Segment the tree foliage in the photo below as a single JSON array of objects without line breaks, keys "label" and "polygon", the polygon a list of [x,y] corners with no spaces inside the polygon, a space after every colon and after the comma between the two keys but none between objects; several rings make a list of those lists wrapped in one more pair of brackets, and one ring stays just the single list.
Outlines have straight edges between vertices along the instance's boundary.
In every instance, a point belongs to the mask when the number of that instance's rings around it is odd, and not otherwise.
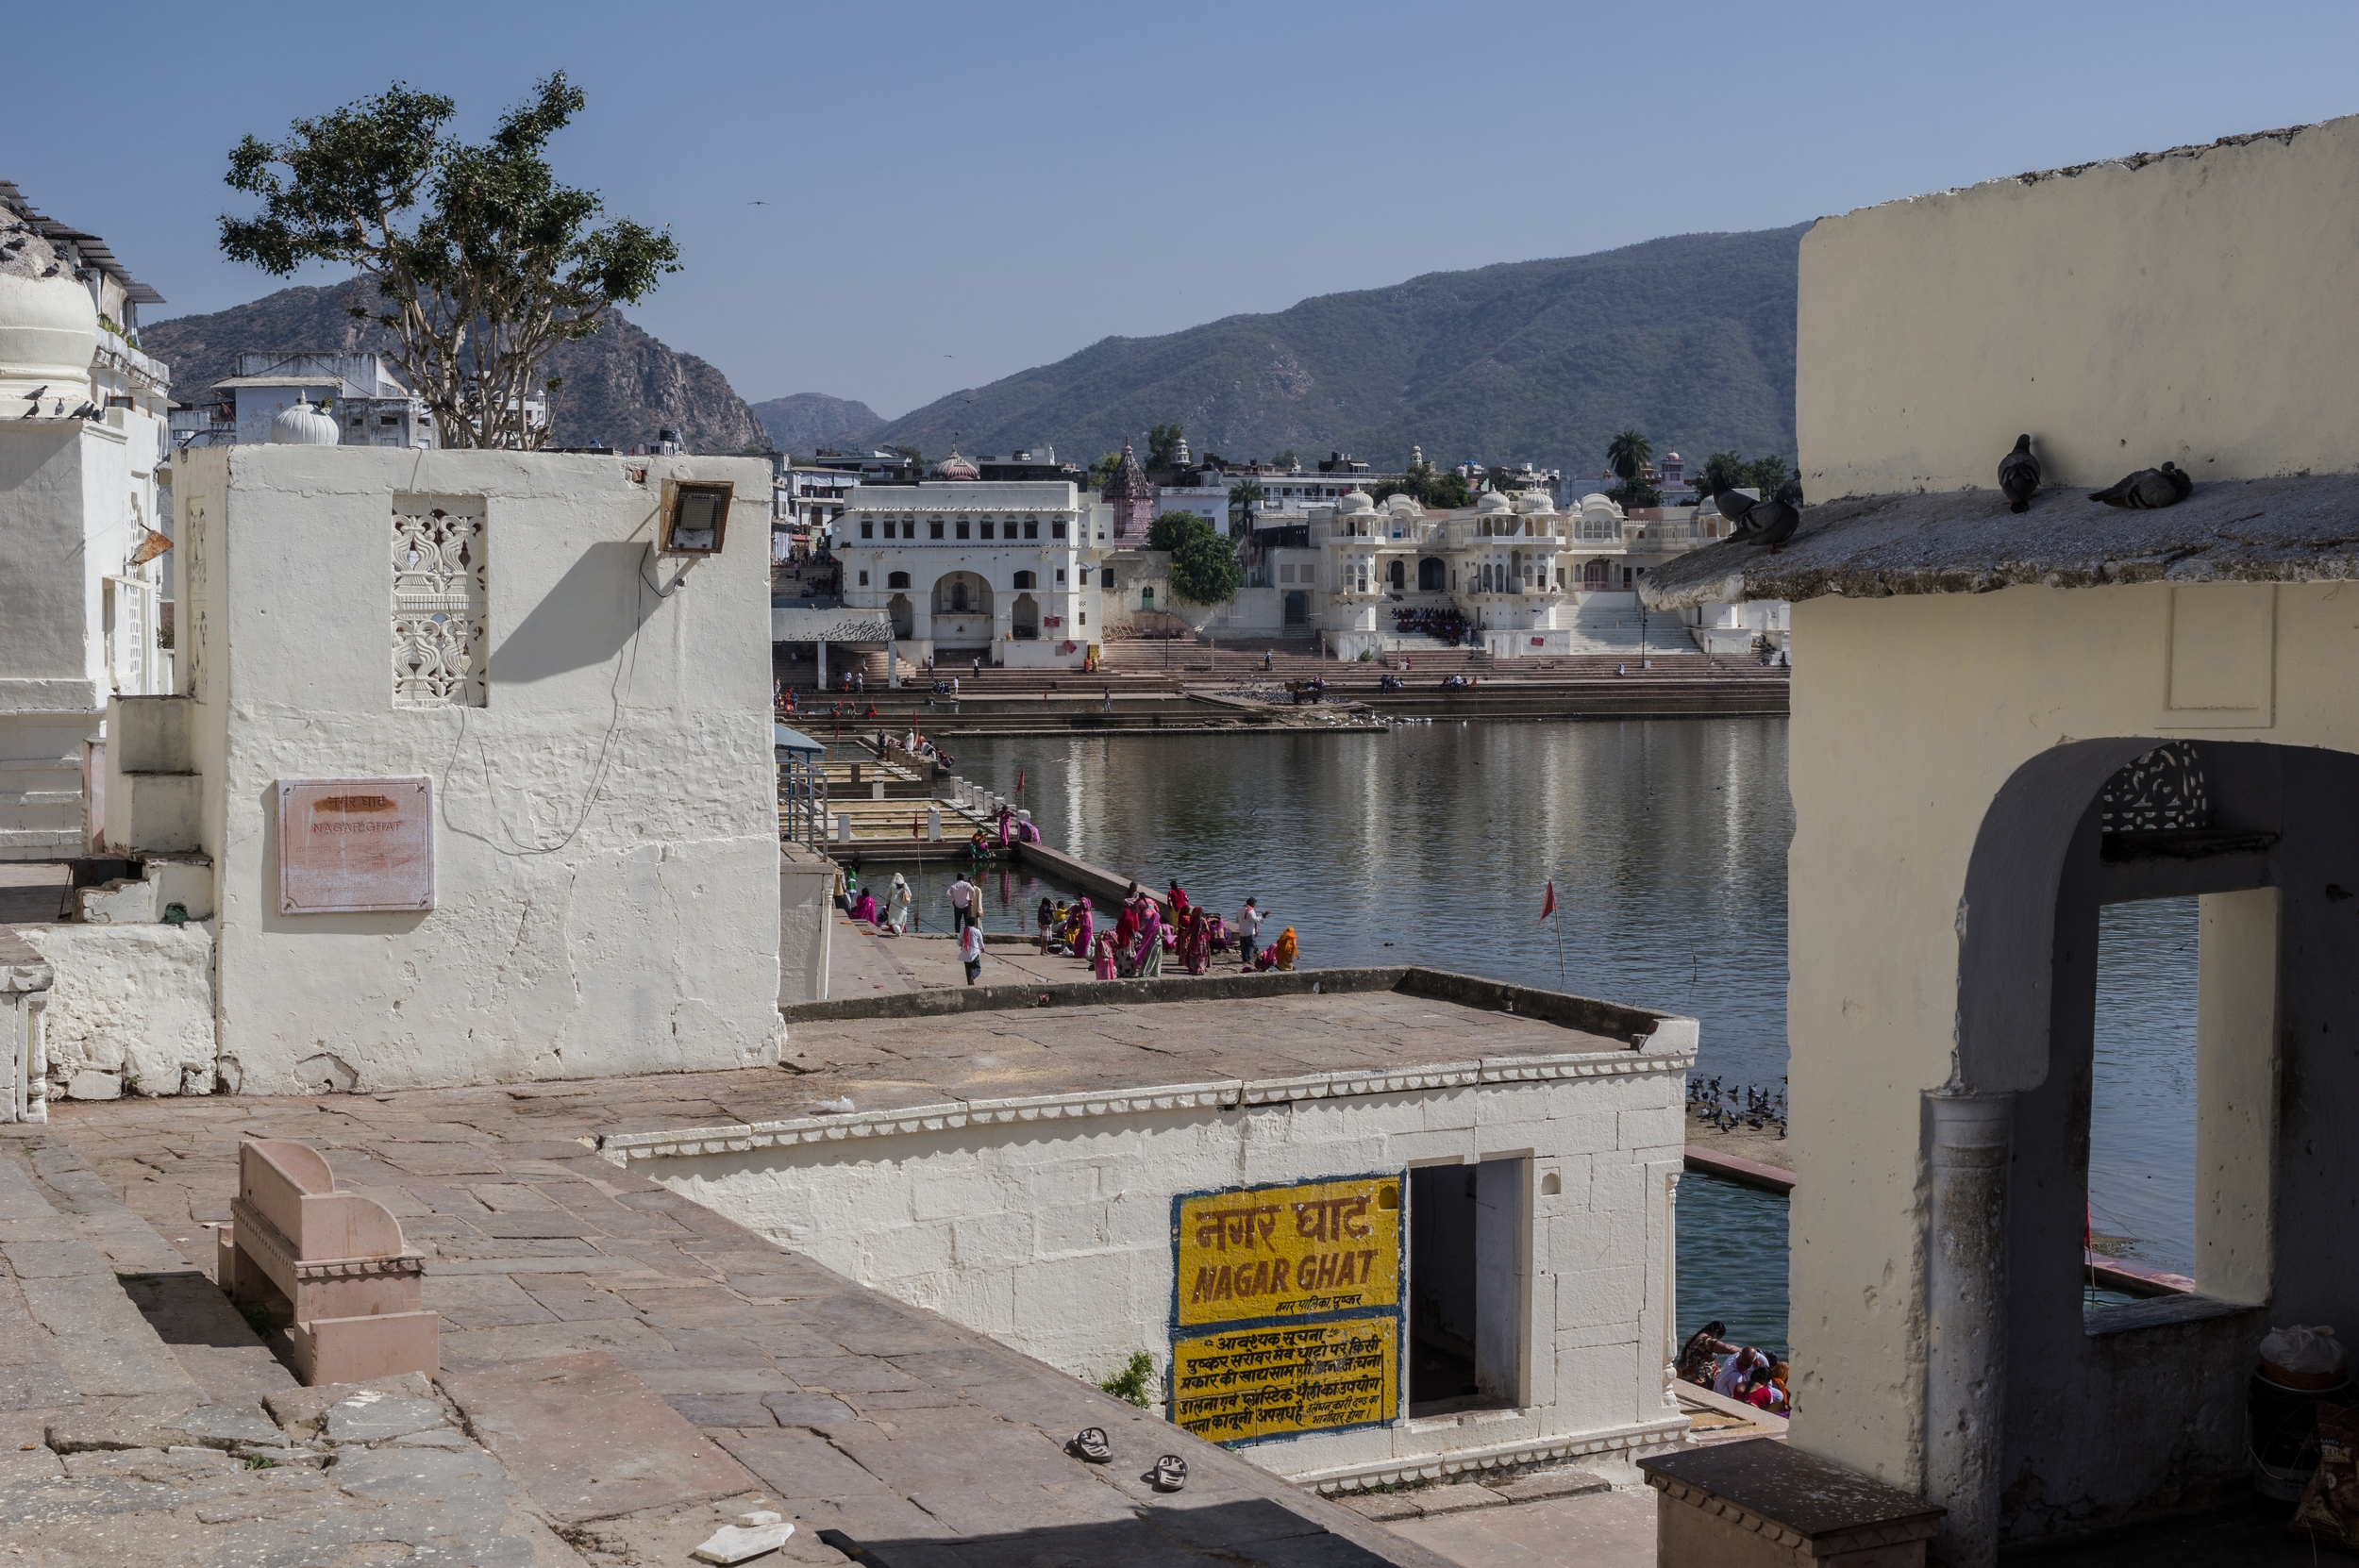
[{"label": "tree foliage", "polygon": [[1298,458],[1294,448],[1286,448],[1276,455],[1272,460],[1272,467],[1280,473],[1289,472],[1298,465]]},{"label": "tree foliage", "polygon": [[1174,593],[1185,602],[1201,605],[1220,604],[1232,598],[1245,575],[1234,543],[1216,530],[1209,520],[1193,511],[1180,510],[1159,514],[1149,526],[1147,548],[1170,553],[1170,574]]},{"label": "tree foliage", "polygon": [[1474,493],[1465,477],[1456,472],[1437,473],[1430,462],[1421,462],[1411,466],[1403,475],[1379,481],[1370,488],[1371,498],[1380,503],[1394,494],[1409,494],[1426,508],[1437,509],[1462,509],[1473,505]]},{"label": "tree foliage", "polygon": [[1773,494],[1792,475],[1782,456],[1772,455],[1748,461],[1734,450],[1714,453],[1705,460],[1698,479],[1698,490],[1709,492],[1724,490],[1754,489],[1764,497]]},{"label": "tree foliage", "polygon": [[1177,424],[1152,425],[1148,433],[1148,455],[1145,467],[1162,472],[1179,467],[1179,450],[1184,432]]},{"label": "tree foliage", "polygon": [[1087,473],[1085,488],[1093,492],[1101,492],[1120,465],[1122,455],[1119,451],[1112,451],[1104,454],[1092,464]]},{"label": "tree foliage", "polygon": [[611,307],[638,301],[680,266],[671,235],[624,218],[594,227],[604,209],[595,193],[558,183],[544,155],[549,139],[584,108],[585,96],[560,72],[538,83],[531,99],[504,115],[488,142],[473,145],[445,134],[454,100],[394,84],[382,93],[292,125],[289,139],[275,145],[247,135],[230,154],[227,185],[262,200],[259,216],[219,220],[223,253],[283,277],[314,260],[350,265],[374,290],[377,308],[356,304],[352,313],[389,329],[393,365],[432,410],[443,446],[531,447],[545,442],[550,426],[528,423],[524,409],[540,364],[554,347],[595,334]]},{"label": "tree foliage", "polygon": [[1638,479],[1654,453],[1651,443],[1646,435],[1634,428],[1625,428],[1608,442],[1607,457],[1610,469],[1627,484]]},{"label": "tree foliage", "polygon": [[1244,479],[1231,484],[1228,497],[1231,535],[1242,537],[1250,535],[1254,518],[1265,494],[1258,481]]}]

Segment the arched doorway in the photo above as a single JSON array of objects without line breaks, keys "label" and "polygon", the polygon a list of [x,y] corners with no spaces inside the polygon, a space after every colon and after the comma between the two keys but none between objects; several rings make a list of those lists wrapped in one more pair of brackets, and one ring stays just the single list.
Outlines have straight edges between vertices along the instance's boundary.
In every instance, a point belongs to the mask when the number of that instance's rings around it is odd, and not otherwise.
[{"label": "arched doorway", "polygon": [[1386,580],[1390,589],[1396,592],[1406,592],[1406,561],[1396,558],[1387,566]]},{"label": "arched doorway", "polygon": [[1287,626],[1302,626],[1308,624],[1308,597],[1307,592],[1298,590],[1286,592],[1283,601],[1283,624]]},{"label": "arched doorway", "polygon": [[1581,570],[1581,588],[1587,592],[1603,592],[1610,586],[1610,568],[1607,562],[1599,559],[1594,559],[1585,563]]},{"label": "arched doorway", "polygon": [[[2241,1417],[2253,1341],[2272,1323],[2310,1322],[2359,1288],[2359,1259],[2309,1243],[2347,1215],[2359,1189],[2337,1147],[2359,1110],[2359,1077],[2345,1040],[2359,1022],[2351,976],[2359,944],[2335,870],[2359,862],[2359,832],[2344,804],[2359,787],[2359,757],[2324,749],[2243,742],[2124,737],[2061,742],[2022,764],[1997,792],[1979,826],[1959,898],[1955,1054],[1948,1081],[1924,1093],[1928,1296],[1939,1309],[1927,1343],[1925,1491],[1950,1509],[1945,1527],[1966,1551],[2034,1540],[2073,1527],[2044,1502],[2096,1476],[2125,1504],[2243,1483],[2247,1439]],[[2083,1297],[2101,907],[2192,895],[2200,905],[2199,950],[2185,960],[2196,980],[2194,1292],[2129,1305],[2087,1306]]]},{"label": "arched doorway", "polygon": [[[890,599],[887,607],[890,620],[896,639],[909,640],[914,636],[913,607],[907,593],[895,593]],[[906,578],[905,573],[894,575]]]},{"label": "arched doorway", "polygon": [[1447,567],[1440,558],[1427,557],[1418,561],[1418,591],[1429,592],[1445,591],[1447,584]]},{"label": "arched doorway", "polygon": [[936,615],[975,616],[988,620],[993,613],[993,594],[988,583],[976,573],[961,571],[948,574],[935,583],[933,610]]},{"label": "arched doorway", "polygon": [[1019,593],[1012,607],[1012,630],[1014,637],[1021,639],[1034,639],[1039,634],[1039,609],[1035,599],[1031,593]]}]

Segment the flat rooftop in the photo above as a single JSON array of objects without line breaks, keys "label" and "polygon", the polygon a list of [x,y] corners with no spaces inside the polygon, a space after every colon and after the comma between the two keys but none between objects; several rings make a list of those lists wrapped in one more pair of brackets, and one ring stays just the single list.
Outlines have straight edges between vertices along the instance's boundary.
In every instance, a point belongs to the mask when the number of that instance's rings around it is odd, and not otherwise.
[{"label": "flat rooftop", "polygon": [[1229,1104],[1556,1076],[1601,1076],[1684,1063],[1697,1037],[1692,1020],[1421,968],[1369,968],[1140,981],[1074,982],[928,991],[790,1008],[782,1072],[764,1069],[637,1079],[629,1095],[613,1095],[608,1083],[544,1084],[510,1092],[603,1105],[593,1130],[606,1148],[663,1147],[685,1138],[775,1133],[840,1136],[847,1124],[869,1131],[916,1111],[1019,1114],[1045,1101],[1167,1090]]}]

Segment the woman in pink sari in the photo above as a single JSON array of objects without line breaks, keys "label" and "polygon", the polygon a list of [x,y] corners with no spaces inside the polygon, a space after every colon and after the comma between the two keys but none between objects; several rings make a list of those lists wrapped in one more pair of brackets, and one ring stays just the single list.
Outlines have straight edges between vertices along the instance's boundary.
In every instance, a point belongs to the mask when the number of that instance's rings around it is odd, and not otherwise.
[{"label": "woman in pink sari", "polygon": [[1200,976],[1208,972],[1211,955],[1210,923],[1200,909],[1191,909],[1181,940],[1182,958],[1188,975]]},{"label": "woman in pink sari", "polygon": [[1130,958],[1129,968],[1132,977],[1160,977],[1163,954],[1163,927],[1160,909],[1153,900],[1142,900],[1137,950]]},{"label": "woman in pink sari", "polygon": [[1095,926],[1091,900],[1084,894],[1078,902],[1076,934],[1070,949],[1075,957],[1088,958],[1095,954]]},{"label": "woman in pink sari", "polygon": [[1094,950],[1093,970],[1094,977],[1100,980],[1111,980],[1117,977],[1114,951],[1114,942],[1111,932],[1098,937]]}]

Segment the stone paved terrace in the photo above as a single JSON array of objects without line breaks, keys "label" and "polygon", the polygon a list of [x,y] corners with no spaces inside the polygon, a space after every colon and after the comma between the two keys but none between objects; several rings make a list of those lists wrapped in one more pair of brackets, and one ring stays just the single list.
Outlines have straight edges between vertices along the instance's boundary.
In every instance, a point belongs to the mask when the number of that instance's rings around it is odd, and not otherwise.
[{"label": "stone paved terrace", "polygon": [[[799,1523],[790,1560],[841,1563],[822,1530],[895,1568],[1092,1563],[1442,1568],[1435,1553],[940,1316],[862,1288],[611,1163],[593,1147],[607,1133],[803,1118],[815,1099],[848,1094],[883,1109],[973,1097],[1280,1079],[1344,1068],[1400,1070],[1631,1048],[1627,1040],[1496,1008],[1535,994],[1487,985],[1458,1002],[1382,987],[1398,971],[1288,978],[1225,1005],[1101,1003],[1062,987],[1068,1006],[797,1023],[788,1045],[793,1069],[295,1099],[198,1098],[57,1104],[53,1122],[0,1140],[0,1538],[38,1568],[124,1562],[254,1564],[677,1562],[727,1516],[766,1501]],[[241,1137],[292,1138],[321,1149],[343,1186],[389,1205],[427,1259],[427,1301],[443,1316],[443,1377],[375,1390],[404,1419],[371,1427],[373,1405],[299,1390],[209,1285],[210,1223],[226,1219]],[[1116,1462],[1085,1467],[1061,1446],[1085,1425],[1110,1429]],[[1157,1494],[1142,1475],[1167,1449],[1189,1458],[1187,1490]],[[945,1005],[919,995],[874,1007]]]}]

